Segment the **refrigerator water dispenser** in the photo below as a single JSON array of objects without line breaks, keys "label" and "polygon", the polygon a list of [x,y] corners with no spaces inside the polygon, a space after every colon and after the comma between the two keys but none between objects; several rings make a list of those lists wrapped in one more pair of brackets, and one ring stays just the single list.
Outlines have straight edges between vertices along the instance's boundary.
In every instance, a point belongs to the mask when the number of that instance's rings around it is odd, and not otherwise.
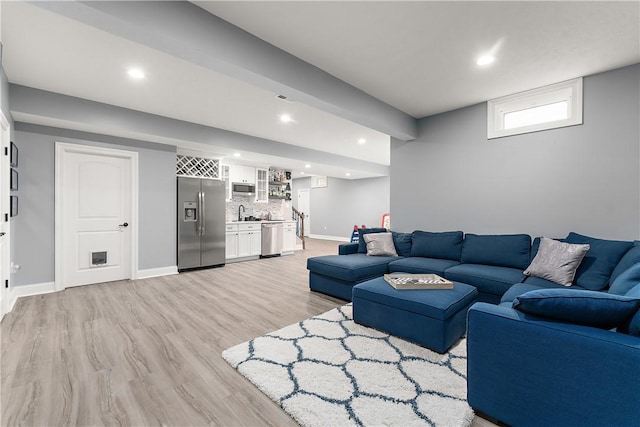
[{"label": "refrigerator water dispenser", "polygon": [[184,202],[184,213],[183,220],[186,222],[196,222],[197,220],[197,202],[187,201],[188,202]]}]

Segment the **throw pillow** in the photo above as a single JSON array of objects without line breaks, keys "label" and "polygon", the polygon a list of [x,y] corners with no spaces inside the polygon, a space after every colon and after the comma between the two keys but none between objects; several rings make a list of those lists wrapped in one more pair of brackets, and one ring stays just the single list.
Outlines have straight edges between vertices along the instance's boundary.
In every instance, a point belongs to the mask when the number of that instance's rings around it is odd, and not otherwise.
[{"label": "throw pillow", "polygon": [[573,244],[565,243],[544,237],[541,237],[540,244],[536,256],[524,272],[526,276],[534,276],[549,280],[569,287],[572,283],[579,265],[587,252],[590,248],[588,244]]},{"label": "throw pillow", "polygon": [[566,289],[546,289],[527,292],[514,299],[513,306],[516,310],[546,318],[605,329],[611,329],[623,324],[629,320],[640,307],[640,298],[615,295],[597,291]]},{"label": "throw pillow", "polygon": [[366,243],[368,256],[398,256],[396,252],[391,233],[387,232],[388,233],[372,233],[364,235],[364,239]]},{"label": "throw pillow", "polygon": [[640,283],[640,262],[628,269],[617,277],[612,283],[608,293],[620,295],[625,295],[627,292]]},{"label": "throw pillow", "polygon": [[392,232],[393,241],[395,246],[396,251],[399,256],[409,257],[411,253],[412,243],[412,234],[408,233]]},{"label": "throw pillow", "polygon": [[575,284],[583,288],[593,290],[600,290],[605,288],[609,282],[611,276],[614,269],[624,255],[633,246],[633,242],[599,239],[570,232],[564,242],[575,244],[589,244],[590,248],[589,252],[585,257],[576,274]]},{"label": "throw pillow", "polygon": [[386,232],[388,231],[384,228],[362,228],[358,229],[359,238],[358,253],[366,253],[367,251],[366,243],[363,238],[364,235],[371,233],[381,233]]}]

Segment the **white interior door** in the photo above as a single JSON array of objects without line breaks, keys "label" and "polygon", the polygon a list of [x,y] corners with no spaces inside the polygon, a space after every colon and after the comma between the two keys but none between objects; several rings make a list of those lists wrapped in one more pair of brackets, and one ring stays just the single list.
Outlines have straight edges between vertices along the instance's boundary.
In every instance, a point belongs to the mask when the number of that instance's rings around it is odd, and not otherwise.
[{"label": "white interior door", "polygon": [[0,258],[0,319],[9,311],[9,298],[10,288],[6,286],[9,285],[10,273],[10,228],[9,217],[10,207],[9,203],[10,173],[10,132],[9,123],[4,115],[0,110],[0,131],[1,135],[0,143],[2,154],[0,157]]},{"label": "white interior door", "polygon": [[134,248],[133,244],[137,219],[133,210],[137,203],[137,153],[118,150],[113,150],[68,144],[58,144],[58,178],[55,198],[60,200],[59,224],[61,229],[60,275],[56,270],[56,288],[60,288],[134,278],[135,273]]},{"label": "white interior door", "polygon": [[310,213],[310,189],[298,189],[298,204],[297,210],[305,214],[304,223],[304,235],[305,237],[309,236],[311,228]]}]

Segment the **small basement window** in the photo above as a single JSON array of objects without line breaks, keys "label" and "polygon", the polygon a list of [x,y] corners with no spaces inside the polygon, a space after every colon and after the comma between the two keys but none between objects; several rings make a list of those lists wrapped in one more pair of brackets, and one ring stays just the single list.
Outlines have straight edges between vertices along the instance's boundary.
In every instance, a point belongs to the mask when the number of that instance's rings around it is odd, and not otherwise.
[{"label": "small basement window", "polygon": [[488,101],[488,139],[562,127],[582,124],[582,78],[572,80]]}]

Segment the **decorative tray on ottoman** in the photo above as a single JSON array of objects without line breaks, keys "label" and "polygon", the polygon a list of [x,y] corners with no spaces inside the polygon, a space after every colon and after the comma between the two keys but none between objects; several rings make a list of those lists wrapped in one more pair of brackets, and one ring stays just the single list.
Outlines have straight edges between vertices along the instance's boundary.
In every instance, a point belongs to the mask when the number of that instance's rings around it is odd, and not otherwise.
[{"label": "decorative tray on ottoman", "polygon": [[396,289],[401,290],[437,289],[454,289],[454,283],[435,274],[421,274],[399,273],[392,273],[390,274],[385,274],[384,279],[392,286]]}]

